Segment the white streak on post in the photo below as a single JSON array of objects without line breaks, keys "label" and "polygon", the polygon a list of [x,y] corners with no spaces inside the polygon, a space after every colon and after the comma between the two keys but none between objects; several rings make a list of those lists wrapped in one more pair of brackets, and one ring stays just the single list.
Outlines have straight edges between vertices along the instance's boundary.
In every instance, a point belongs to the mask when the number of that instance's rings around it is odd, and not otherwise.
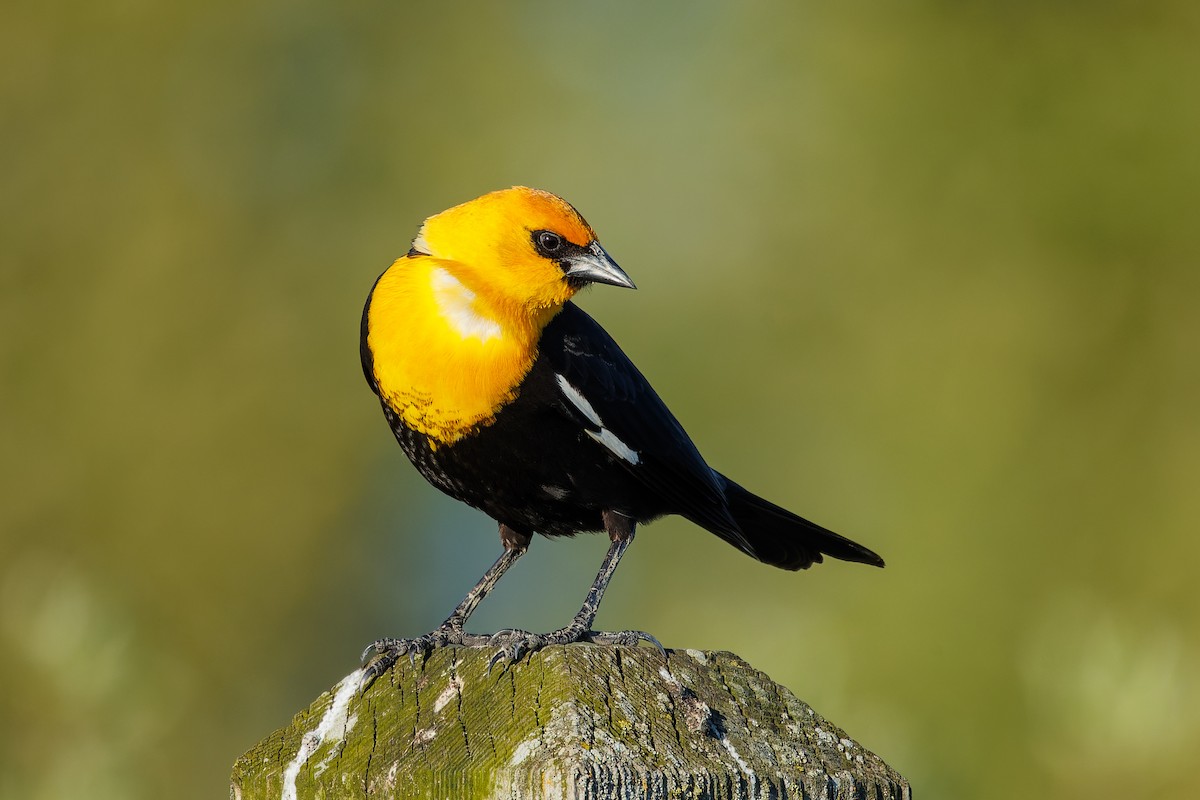
[{"label": "white streak on post", "polygon": [[[324,744],[334,745],[344,739],[357,720],[356,716],[347,718],[347,710],[350,700],[359,690],[363,674],[361,668],[346,676],[334,689],[334,696],[328,708],[315,728],[308,731],[303,735],[300,747],[295,757],[284,770],[282,800],[297,800],[296,782],[301,768]],[[318,765],[318,772],[330,761],[328,757]]]},{"label": "white streak on post", "polygon": [[719,740],[735,761],[744,774],[752,778],[756,777],[754,772],[742,758],[728,738],[728,736],[722,735]]},{"label": "white streak on post", "polygon": [[435,700],[433,706],[433,710],[435,714],[439,713],[453,700],[461,696],[461,692],[464,684],[460,677],[455,676],[438,696]]}]

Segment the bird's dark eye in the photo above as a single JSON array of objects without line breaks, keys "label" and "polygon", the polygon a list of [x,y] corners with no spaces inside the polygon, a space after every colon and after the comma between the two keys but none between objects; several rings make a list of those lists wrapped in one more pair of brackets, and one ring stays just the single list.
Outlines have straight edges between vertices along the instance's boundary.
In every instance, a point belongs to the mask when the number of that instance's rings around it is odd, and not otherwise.
[{"label": "bird's dark eye", "polygon": [[536,248],[539,253],[544,256],[552,256],[559,252],[563,249],[565,242],[563,238],[559,235],[550,231],[542,230],[533,233],[533,240]]}]

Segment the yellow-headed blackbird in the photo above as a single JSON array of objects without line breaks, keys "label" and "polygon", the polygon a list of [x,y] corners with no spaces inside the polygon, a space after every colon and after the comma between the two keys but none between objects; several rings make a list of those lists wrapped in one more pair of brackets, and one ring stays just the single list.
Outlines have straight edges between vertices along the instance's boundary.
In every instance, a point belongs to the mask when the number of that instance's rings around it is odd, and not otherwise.
[{"label": "yellow-headed blackbird", "polygon": [[[682,427],[645,379],[604,329],[569,300],[583,287],[596,282],[634,289],[634,284],[597,241],[594,231],[570,204],[546,191],[517,187],[485,195],[426,219],[410,250],[378,278],[366,302],[361,324],[361,358],[366,380],[381,401],[386,421],[417,470],[438,489],[496,519],[504,552],[439,629],[416,639],[382,639],[366,650],[377,674],[401,655],[450,644],[497,647],[496,658],[512,658],[547,645],[583,641],[630,644],[654,638],[637,631],[606,633],[590,630],[603,593],[638,524],[669,514],[679,514],[761,562],[789,570],[806,568],[826,556],[883,567],[883,560],[871,550],[760,498],[708,466]],[[489,636],[464,633],[463,624],[504,572],[527,550],[533,534],[565,536],[602,530],[612,543],[581,610],[568,626],[545,635],[510,629]]]}]

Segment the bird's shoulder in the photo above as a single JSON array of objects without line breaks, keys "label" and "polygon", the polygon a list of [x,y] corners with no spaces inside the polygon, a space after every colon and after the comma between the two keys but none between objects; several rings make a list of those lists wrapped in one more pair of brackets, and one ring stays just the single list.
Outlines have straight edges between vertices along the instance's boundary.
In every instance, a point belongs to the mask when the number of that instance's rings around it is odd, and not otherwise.
[{"label": "bird's shoulder", "polygon": [[644,410],[650,412],[667,410],[646,379],[605,329],[589,315],[572,302],[568,302],[546,327],[541,335],[536,366],[562,377],[594,405],[626,412],[626,406],[644,401],[648,403]]},{"label": "bird's shoulder", "polygon": [[571,302],[546,326],[539,344],[539,352],[530,376],[543,403],[552,399],[557,411],[567,415],[620,464],[648,487],[661,495],[676,512],[717,527],[734,526],[726,507],[721,480],[707,464],[685,430],[640,371],[599,323]]}]

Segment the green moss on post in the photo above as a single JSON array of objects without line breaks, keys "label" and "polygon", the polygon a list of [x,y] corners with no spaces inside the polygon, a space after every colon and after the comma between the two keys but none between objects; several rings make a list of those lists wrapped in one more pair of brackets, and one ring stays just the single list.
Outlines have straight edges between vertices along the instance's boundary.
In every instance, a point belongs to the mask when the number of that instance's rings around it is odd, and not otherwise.
[{"label": "green moss on post", "polygon": [[669,650],[667,658],[652,648],[617,648],[581,644],[546,649],[513,666],[486,674],[490,651],[451,648],[435,651],[423,665],[403,660],[362,694],[357,671],[239,759],[233,771],[231,795],[235,800],[377,798],[709,798],[909,798],[909,786],[902,777],[768,677],[732,654]]}]

